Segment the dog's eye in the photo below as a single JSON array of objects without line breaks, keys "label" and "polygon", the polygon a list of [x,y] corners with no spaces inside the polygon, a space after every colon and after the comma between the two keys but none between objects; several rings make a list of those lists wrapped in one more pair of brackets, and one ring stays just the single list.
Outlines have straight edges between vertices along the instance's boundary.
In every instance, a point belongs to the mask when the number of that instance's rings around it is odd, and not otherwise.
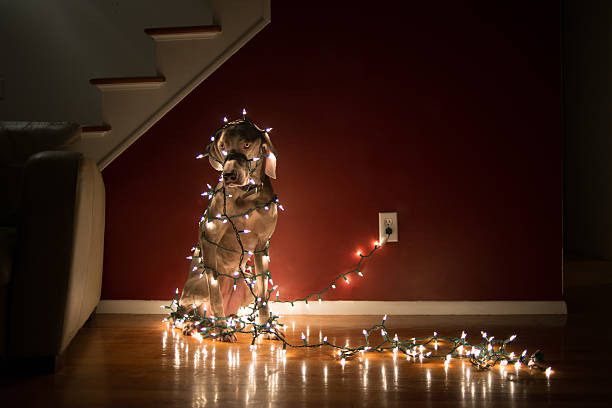
[{"label": "dog's eye", "polygon": [[250,143],[244,143],[243,146],[244,149],[248,149],[250,147]]}]

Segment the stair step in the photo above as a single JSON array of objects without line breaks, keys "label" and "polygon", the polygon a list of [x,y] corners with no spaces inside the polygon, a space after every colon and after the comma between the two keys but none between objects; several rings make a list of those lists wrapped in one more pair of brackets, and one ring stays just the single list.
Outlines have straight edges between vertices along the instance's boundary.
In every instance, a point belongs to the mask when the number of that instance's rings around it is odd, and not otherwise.
[{"label": "stair step", "polygon": [[165,77],[161,76],[156,76],[152,77],[130,77],[108,78],[100,78],[90,79],[90,83],[101,89],[113,90],[134,89],[157,89],[164,85],[166,81]]},{"label": "stair step", "polygon": [[144,30],[147,35],[158,41],[182,40],[203,39],[208,39],[216,37],[222,32],[221,27],[217,25],[208,25],[206,26],[196,26],[176,27],[154,28],[148,28]]},{"label": "stair step", "polygon": [[82,138],[86,139],[104,137],[106,133],[112,130],[111,125],[106,125],[83,126],[82,125],[81,130]]}]

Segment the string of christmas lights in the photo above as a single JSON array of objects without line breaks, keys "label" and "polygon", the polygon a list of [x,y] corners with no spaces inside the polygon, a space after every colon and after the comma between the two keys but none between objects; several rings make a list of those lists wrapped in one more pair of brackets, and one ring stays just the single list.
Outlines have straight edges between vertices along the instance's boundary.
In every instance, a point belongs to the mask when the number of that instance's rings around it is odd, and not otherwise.
[{"label": "string of christmas lights", "polygon": [[[245,255],[250,256],[256,253],[262,253],[269,259],[269,240],[263,250],[254,252],[244,250],[240,234],[246,234],[251,231],[238,229],[233,220],[240,218],[248,218],[252,212],[262,209],[268,210],[274,205],[284,211],[277,196],[263,205],[255,206],[240,214],[226,214],[226,200],[232,196],[227,193],[222,176],[216,189],[207,184],[208,190],[200,194],[207,197],[210,201],[200,220],[200,224],[217,222],[230,223],[234,231],[240,251],[225,247],[208,239],[203,235],[207,242],[225,251],[240,253],[240,259],[236,272],[232,275],[219,272],[213,267],[204,265],[201,248],[197,245],[192,248],[193,255],[186,258],[195,261],[194,271],[200,268],[212,271],[215,279],[221,277],[233,280],[233,289],[236,290],[239,279],[244,280],[252,295],[254,301],[248,306],[249,311],[247,315],[226,317],[208,316],[205,308],[202,315],[194,305],[191,308],[179,305],[179,292],[177,287],[171,304],[163,307],[169,311],[169,316],[163,319],[174,327],[178,327],[187,322],[193,323],[194,329],[190,334],[199,341],[209,338],[215,339],[219,334],[243,333],[252,335],[250,350],[255,351],[257,338],[265,334],[274,335],[283,345],[282,349],[285,354],[288,348],[314,348],[327,346],[336,350],[336,354],[342,365],[350,358],[358,354],[392,352],[394,356],[402,353],[407,360],[422,361],[426,359],[442,359],[447,367],[453,359],[465,359],[478,369],[485,370],[499,365],[502,370],[506,365],[513,365],[517,369],[524,365],[529,368],[544,371],[548,377],[553,370],[541,364],[544,356],[539,350],[528,356],[526,349],[519,355],[506,350],[507,345],[517,339],[515,334],[501,341],[481,331],[482,342],[473,344],[467,342],[467,333],[463,331],[460,337],[442,337],[436,332],[431,336],[400,340],[396,333],[392,338],[386,328],[387,314],[383,317],[381,323],[363,330],[364,343],[355,347],[337,345],[328,341],[326,336],[319,343],[309,343],[307,338],[302,332],[300,344],[292,344],[285,337],[281,329],[284,325],[277,320],[281,317],[271,312],[267,321],[263,325],[256,322],[260,309],[269,305],[271,296],[275,292],[275,300],[271,303],[287,303],[293,306],[297,302],[303,302],[308,306],[308,300],[316,299],[320,303],[325,292],[336,288],[336,282],[342,279],[348,284],[350,275],[364,276],[362,271],[365,261],[383,246],[392,232],[390,228],[385,231],[387,235],[381,242],[374,242],[373,248],[365,255],[358,251],[359,260],[355,268],[347,272],[341,273],[326,287],[301,298],[290,300],[279,300],[279,286],[274,284],[270,270],[255,274],[251,265],[242,268]],[[253,289],[258,276],[263,276],[272,287],[267,289],[263,299],[257,297]],[[212,216],[209,212],[213,199],[218,193],[223,195],[223,212]],[[222,165],[223,163],[210,154],[210,150],[215,140],[214,135],[206,147],[206,153],[197,155],[197,160],[208,156]],[[261,158],[255,157],[248,161],[250,177],[256,170]],[[380,333],[381,341],[374,345],[371,343],[372,333]],[[224,124],[218,131],[229,125],[227,118],[223,118]],[[246,110],[243,110],[243,121],[255,125],[246,119]],[[437,352],[441,344],[447,351],[443,353]],[[267,128],[263,133],[269,132],[272,128]],[[256,163],[254,167],[249,167],[252,162]],[[251,177],[250,183],[255,184]]]}]

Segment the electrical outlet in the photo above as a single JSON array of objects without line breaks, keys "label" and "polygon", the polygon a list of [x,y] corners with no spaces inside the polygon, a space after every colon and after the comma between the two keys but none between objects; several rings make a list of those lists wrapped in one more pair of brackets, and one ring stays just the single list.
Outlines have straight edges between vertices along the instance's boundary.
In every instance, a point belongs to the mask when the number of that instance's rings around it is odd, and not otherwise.
[{"label": "electrical outlet", "polygon": [[391,227],[392,232],[387,242],[398,242],[399,240],[398,229],[397,212],[379,212],[379,238],[381,242],[387,235],[386,229]]}]

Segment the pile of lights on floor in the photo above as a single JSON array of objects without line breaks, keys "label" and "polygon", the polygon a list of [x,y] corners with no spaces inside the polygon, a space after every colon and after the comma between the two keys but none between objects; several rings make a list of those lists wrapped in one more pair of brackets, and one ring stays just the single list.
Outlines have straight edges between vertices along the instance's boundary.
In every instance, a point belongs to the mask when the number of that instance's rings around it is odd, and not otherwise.
[{"label": "pile of lights on floor", "polygon": [[[244,333],[252,335],[251,348],[253,352],[257,348],[256,339],[265,334],[273,334],[282,344],[282,353],[286,354],[287,348],[314,348],[326,346],[335,349],[340,362],[343,366],[349,358],[366,353],[378,353],[391,352],[394,356],[403,355],[406,359],[421,362],[425,359],[443,360],[446,368],[453,359],[468,360],[472,365],[481,370],[486,370],[497,365],[502,369],[508,365],[513,365],[517,370],[524,366],[542,371],[549,377],[552,369],[542,365],[543,355],[539,350],[529,356],[526,349],[520,354],[506,351],[506,346],[516,339],[516,334],[502,340],[481,331],[482,341],[476,344],[467,343],[467,333],[462,332],[460,337],[444,337],[435,332],[432,336],[400,340],[396,333],[392,338],[386,327],[387,315],[383,317],[381,323],[363,331],[364,343],[356,347],[342,346],[329,342],[326,337],[317,343],[309,343],[306,336],[302,333],[301,344],[291,344],[280,330],[283,325],[278,322],[279,316],[271,313],[267,322],[262,325],[256,323],[260,308],[265,307],[270,301],[272,294],[276,291],[274,303],[289,303],[292,307],[297,302],[304,302],[307,306],[309,300],[321,301],[321,296],[327,291],[336,288],[336,282],[342,279],[348,284],[350,275],[355,274],[363,278],[363,263],[386,243],[386,238],[381,242],[374,242],[372,249],[366,255],[357,250],[359,261],[354,269],[340,274],[326,287],[318,292],[314,292],[302,298],[284,301],[279,300],[278,286],[274,284],[269,270],[261,274],[271,287],[266,291],[265,299],[258,298],[254,291],[256,279],[259,275],[253,273],[253,267],[249,265],[242,269],[244,256],[254,255],[252,251],[245,251],[240,236],[251,231],[238,229],[232,220],[239,218],[248,218],[251,213],[262,208],[267,210],[275,204],[279,209],[284,210],[277,197],[267,203],[252,208],[240,214],[228,215],[225,210],[227,196],[222,176],[217,189],[208,186],[208,190],[200,194],[209,198],[210,202],[201,219],[199,224],[214,222],[230,223],[235,233],[237,241],[242,251],[226,248],[209,240],[208,242],[226,251],[241,252],[240,261],[236,272],[232,275],[221,273],[209,266],[204,265],[199,246],[192,247],[193,255],[187,258],[197,260],[197,266],[213,272],[216,280],[220,277],[234,280],[234,291],[239,279],[244,280],[255,300],[249,307],[249,311],[245,316],[231,317],[217,317],[199,313],[196,307],[189,308],[179,305],[179,292],[177,288],[172,304],[163,307],[169,311],[169,316],[163,320],[175,328],[188,321],[192,322],[195,328],[191,335],[199,341],[209,338],[215,339],[219,334]],[[209,210],[213,197],[223,193],[223,212],[211,217]],[[370,343],[371,333],[380,331],[381,341],[376,344]],[[197,155],[197,160],[209,156],[209,152],[214,139],[214,135],[206,148],[207,153]],[[253,158],[256,165],[250,172],[251,176],[259,164],[259,158]],[[268,257],[269,241],[262,252]],[[444,353],[437,353],[440,346],[446,350]],[[242,120],[247,121],[245,109]],[[224,128],[229,122],[224,118]]]}]

